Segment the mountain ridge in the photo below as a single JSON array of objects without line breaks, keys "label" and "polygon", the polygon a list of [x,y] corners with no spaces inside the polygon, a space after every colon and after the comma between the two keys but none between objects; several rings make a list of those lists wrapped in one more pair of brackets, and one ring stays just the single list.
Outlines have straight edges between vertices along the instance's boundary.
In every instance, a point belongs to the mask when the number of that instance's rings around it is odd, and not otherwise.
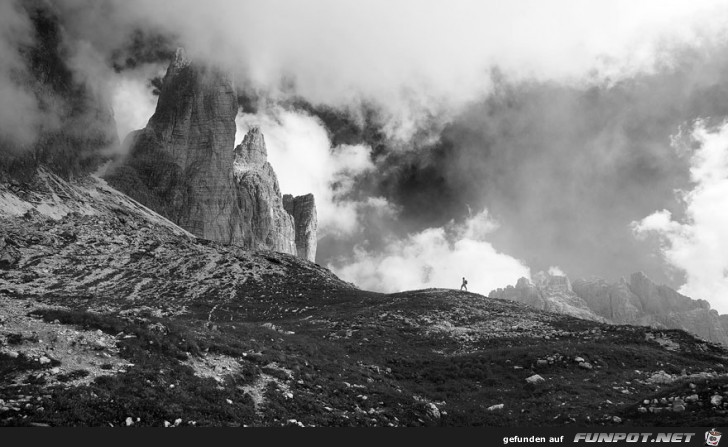
[{"label": "mountain ridge", "polygon": [[[633,273],[628,279],[624,278],[612,283],[599,278],[579,279],[572,283],[566,276],[555,275],[539,272],[534,277],[534,283],[525,278],[519,279],[516,285],[491,291],[490,296],[518,301],[547,310],[555,310],[567,314],[577,316],[581,313],[588,319],[616,324],[633,324],[666,329],[683,329],[699,337],[728,346],[728,315],[719,315],[717,311],[712,309],[707,301],[688,297],[667,286],[656,284],[642,272]],[[548,286],[554,282],[561,282],[569,285],[560,293],[554,293]],[[570,301],[571,307],[564,303]]]}]

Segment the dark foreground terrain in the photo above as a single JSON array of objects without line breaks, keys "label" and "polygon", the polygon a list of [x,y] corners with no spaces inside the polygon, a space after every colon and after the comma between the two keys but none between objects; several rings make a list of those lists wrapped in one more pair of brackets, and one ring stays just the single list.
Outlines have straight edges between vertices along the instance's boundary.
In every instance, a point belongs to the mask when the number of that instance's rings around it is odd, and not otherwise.
[{"label": "dark foreground terrain", "polygon": [[386,295],[359,290],[318,266],[291,256],[268,252],[250,252],[197,239],[95,179],[72,186],[45,172],[32,187],[0,186],[0,426],[486,426],[601,425],[718,426],[728,418],[728,351],[678,330],[660,331],[644,327],[608,325],[541,311],[516,303],[453,290],[433,289]]}]

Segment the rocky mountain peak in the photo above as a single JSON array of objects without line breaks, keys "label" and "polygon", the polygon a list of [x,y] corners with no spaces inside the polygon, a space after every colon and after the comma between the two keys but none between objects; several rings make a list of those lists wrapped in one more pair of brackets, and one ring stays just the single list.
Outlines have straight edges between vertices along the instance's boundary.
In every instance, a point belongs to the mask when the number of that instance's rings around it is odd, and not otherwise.
[{"label": "rocky mountain peak", "polygon": [[176,49],[175,54],[168,68],[166,75],[170,77],[176,76],[181,70],[191,65],[191,61],[188,57],[185,49],[180,47]]},{"label": "rocky mountain peak", "polygon": [[517,282],[515,288],[520,289],[524,289],[533,288],[534,286],[528,278],[522,277],[517,280]]},{"label": "rocky mountain peak", "polygon": [[489,292],[491,297],[516,301],[544,310],[561,313],[595,321],[604,321],[603,317],[596,315],[581,298],[576,295],[572,289],[569,279],[565,276],[551,275],[545,272],[534,273],[532,282],[525,278],[520,278],[517,282],[516,287],[509,286],[504,289],[499,289]]},{"label": "rocky mountain peak", "polygon": [[[230,77],[218,68],[199,64],[190,60],[183,49],[178,49],[167,70],[156,109],[146,128],[132,133],[128,139],[130,150],[124,163],[111,171],[106,178],[113,186],[161,214],[197,237],[258,250],[271,250],[292,254],[297,253],[294,217],[284,209],[277,177],[267,158],[264,136],[260,128],[252,128],[238,147],[234,147],[238,107],[236,91]],[[312,260],[315,255],[315,227],[306,223],[309,233],[302,257]]]},{"label": "rocky mountain peak", "polygon": [[264,136],[259,127],[255,126],[248,131],[240,145],[235,148],[235,155],[236,163],[240,163],[247,166],[263,166],[267,161],[267,151]]},{"label": "rocky mountain peak", "polygon": [[636,324],[664,328],[682,329],[711,341],[728,345],[728,329],[716,311],[711,309],[708,302],[700,299],[696,300],[681,294],[668,286],[655,284],[644,272],[635,272],[628,279],[622,278],[615,283],[592,279],[575,281],[573,286],[575,293],[585,301],[594,312],[606,318],[611,322],[617,324]]},{"label": "rocky mountain peak", "polygon": [[548,288],[556,291],[560,291],[568,293],[572,293],[573,292],[570,280],[566,276],[554,275],[542,271],[535,274],[533,278],[533,281],[536,286],[540,288]]}]

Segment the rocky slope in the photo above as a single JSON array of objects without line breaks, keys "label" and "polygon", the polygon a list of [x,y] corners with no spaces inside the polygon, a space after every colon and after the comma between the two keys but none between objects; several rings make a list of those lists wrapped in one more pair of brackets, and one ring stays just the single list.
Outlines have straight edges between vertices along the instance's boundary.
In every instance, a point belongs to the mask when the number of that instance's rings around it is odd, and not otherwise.
[{"label": "rocky slope", "polygon": [[[275,252],[253,252],[200,239],[153,211],[107,185],[102,179],[90,177],[71,183],[45,170],[40,170],[33,183],[22,186],[0,185],[0,255],[1,263],[0,292],[13,296],[38,296],[69,297],[80,301],[90,300],[86,306],[118,310],[142,302],[162,305],[166,308],[180,310],[186,303],[202,297],[213,297],[218,307],[245,294],[251,286],[248,282],[260,281],[262,277],[278,276],[281,281],[292,280],[300,281],[313,274],[326,283],[344,287],[351,287],[317,265]],[[287,266],[296,269],[297,276],[286,276]]]},{"label": "rocky slope", "polygon": [[[544,311],[519,303],[451,290],[433,289],[386,295],[358,290],[315,264],[293,256],[269,251],[255,252],[198,238],[94,177],[70,182],[42,170],[31,184],[18,185],[0,184],[0,250],[3,261],[0,271],[0,426],[449,426],[600,425],[717,426],[728,414],[728,350],[677,330],[659,330],[638,326],[615,326]],[[548,283],[553,290],[569,291],[564,280]]]},{"label": "rocky slope", "polygon": [[725,323],[728,319],[726,315],[720,315],[712,309],[707,301],[691,299],[666,286],[655,284],[641,272],[631,275],[629,280],[623,278],[614,284],[601,279],[581,279],[571,283],[566,276],[553,276],[540,272],[535,275],[533,284],[525,278],[521,278],[516,285],[492,291],[490,297],[513,300],[539,308],[598,321],[603,321],[615,324],[633,324],[665,329],[682,329],[707,340],[728,346],[728,331]]},{"label": "rocky slope", "polygon": [[[293,217],[284,210],[277,179],[269,163],[262,134],[258,129],[251,130],[241,145],[234,149],[235,119],[238,109],[236,93],[231,80],[218,69],[193,63],[180,48],[171,63],[164,78],[156,110],[145,129],[131,133],[125,142],[129,149],[129,156],[122,165],[114,168],[105,178],[113,186],[143,204],[153,209],[196,236],[230,245],[236,245],[250,249],[268,249],[291,254],[297,254]],[[307,246],[302,250],[305,258],[315,258],[315,247]]]}]

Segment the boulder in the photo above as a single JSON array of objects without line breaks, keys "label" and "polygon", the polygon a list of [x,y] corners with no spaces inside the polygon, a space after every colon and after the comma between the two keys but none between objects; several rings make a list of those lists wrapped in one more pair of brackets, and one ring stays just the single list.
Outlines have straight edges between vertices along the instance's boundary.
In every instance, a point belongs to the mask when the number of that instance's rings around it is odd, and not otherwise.
[{"label": "boulder", "polygon": [[428,403],[426,406],[428,416],[433,419],[440,419],[441,415],[439,408],[433,403]]},{"label": "boulder", "polygon": [[6,242],[4,238],[0,238],[0,269],[7,270],[11,269],[16,268],[22,257],[20,251]]}]

